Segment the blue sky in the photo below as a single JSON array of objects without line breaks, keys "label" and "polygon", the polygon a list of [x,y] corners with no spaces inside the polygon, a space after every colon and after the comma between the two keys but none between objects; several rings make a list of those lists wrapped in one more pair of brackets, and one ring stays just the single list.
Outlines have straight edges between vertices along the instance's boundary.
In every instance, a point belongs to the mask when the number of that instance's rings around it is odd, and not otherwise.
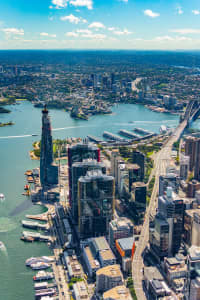
[{"label": "blue sky", "polygon": [[171,50],[176,49],[200,49],[200,0],[181,0],[179,1],[169,0],[62,0],[0,0],[0,49],[167,49]]}]

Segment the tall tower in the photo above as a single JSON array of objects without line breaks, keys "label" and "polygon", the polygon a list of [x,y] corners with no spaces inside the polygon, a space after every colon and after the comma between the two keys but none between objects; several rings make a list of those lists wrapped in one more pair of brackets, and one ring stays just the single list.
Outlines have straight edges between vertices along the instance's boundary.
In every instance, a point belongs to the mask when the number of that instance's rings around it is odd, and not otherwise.
[{"label": "tall tower", "polygon": [[54,165],[53,164],[53,147],[52,143],[51,124],[50,119],[48,115],[48,111],[45,104],[44,110],[43,108],[42,113],[42,130],[41,143],[40,164],[40,179],[42,187],[47,186],[53,184],[57,184],[58,182],[58,167]]}]

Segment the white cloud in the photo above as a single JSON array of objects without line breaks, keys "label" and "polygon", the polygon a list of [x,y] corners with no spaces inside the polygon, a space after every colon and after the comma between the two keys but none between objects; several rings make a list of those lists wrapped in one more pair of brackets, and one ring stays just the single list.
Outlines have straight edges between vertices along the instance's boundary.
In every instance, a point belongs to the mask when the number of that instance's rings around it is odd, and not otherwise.
[{"label": "white cloud", "polygon": [[76,32],[81,33],[88,34],[92,34],[92,31],[87,29],[80,29],[76,30]]},{"label": "white cloud", "polygon": [[93,9],[93,0],[70,0],[70,4],[76,7],[86,7],[90,10]]},{"label": "white cloud", "polygon": [[153,10],[147,9],[145,11],[144,9],[144,13],[147,17],[148,16],[152,18],[155,18],[160,16],[160,14],[152,11]]},{"label": "white cloud", "polygon": [[126,29],[122,30],[124,31],[120,30],[117,30],[113,31],[114,34],[119,36],[122,35],[128,35],[132,33],[133,32],[131,32]]},{"label": "white cloud", "polygon": [[192,13],[195,15],[199,15],[200,14],[200,10],[192,10]]},{"label": "white cloud", "polygon": [[56,34],[51,34],[44,32],[43,32],[39,34],[41,35],[39,36],[46,36],[55,38],[56,36]]},{"label": "white cloud", "polygon": [[109,27],[108,29],[109,31],[113,31],[117,29],[114,27]]},{"label": "white cloud", "polygon": [[94,22],[92,23],[87,27],[91,28],[100,29],[104,29],[105,27],[105,25],[100,22]]},{"label": "white cloud", "polygon": [[183,15],[183,11],[181,7],[179,5],[177,8],[177,14],[181,15],[182,13]]},{"label": "white cloud", "polygon": [[106,35],[102,34],[97,34],[91,33],[89,34],[82,34],[81,36],[85,38],[96,39],[97,39],[101,40],[106,38]]},{"label": "white cloud", "polygon": [[80,22],[80,18],[77,17],[72,14],[71,14],[67,16],[60,17],[60,20],[64,21],[68,21],[67,20],[71,23],[78,24]]},{"label": "white cloud", "polygon": [[13,34],[14,35],[24,35],[24,29],[10,28],[5,28],[1,30],[3,31],[3,32],[9,35]]},{"label": "white cloud", "polygon": [[[54,7],[57,9],[59,9],[67,7],[68,0],[52,0],[52,4],[56,6]],[[49,8],[53,8],[51,5]]]},{"label": "white cloud", "polygon": [[198,34],[200,33],[200,29],[184,28],[186,29],[173,29],[169,31],[180,34],[184,34],[182,35],[186,34]]},{"label": "white cloud", "polygon": [[172,41],[175,39],[171,37],[166,35],[167,36],[159,36],[154,39],[157,41]]},{"label": "white cloud", "polygon": [[78,33],[74,32],[67,32],[65,35],[69,37],[77,37],[80,35]]}]

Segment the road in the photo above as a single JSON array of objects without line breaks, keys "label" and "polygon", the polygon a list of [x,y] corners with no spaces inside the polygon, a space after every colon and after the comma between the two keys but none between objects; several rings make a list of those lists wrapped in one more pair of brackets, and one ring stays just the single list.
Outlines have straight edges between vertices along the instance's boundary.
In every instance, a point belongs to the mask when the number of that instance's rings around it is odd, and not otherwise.
[{"label": "road", "polygon": [[165,174],[166,168],[171,162],[171,152],[173,143],[179,139],[187,124],[187,121],[183,121],[175,130],[172,136],[168,140],[162,148],[157,154],[154,159],[154,169],[153,171],[155,175],[155,182],[150,201],[149,205],[146,211],[145,218],[136,250],[134,256],[132,264],[132,276],[137,297],[138,300],[143,300],[147,299],[145,294],[143,290],[142,279],[143,281],[143,261],[142,254],[148,243],[149,237],[149,216],[155,215],[157,206],[157,197],[159,189],[159,176]]}]

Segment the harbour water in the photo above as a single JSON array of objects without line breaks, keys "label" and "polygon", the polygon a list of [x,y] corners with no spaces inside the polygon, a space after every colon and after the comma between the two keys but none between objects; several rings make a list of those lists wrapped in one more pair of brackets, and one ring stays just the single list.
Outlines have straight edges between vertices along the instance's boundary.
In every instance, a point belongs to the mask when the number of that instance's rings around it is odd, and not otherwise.
[{"label": "harbour water", "polygon": [[[23,191],[25,180],[24,172],[28,169],[38,166],[38,161],[31,161],[28,152],[32,147],[33,142],[40,139],[41,125],[41,110],[33,107],[31,103],[23,102],[21,104],[8,107],[13,111],[9,114],[0,114],[0,122],[14,121],[16,125],[0,128],[0,193],[5,194],[6,200],[0,203],[0,240],[5,244],[6,250],[0,249],[0,299],[11,300],[21,300],[34,299],[32,276],[36,273],[25,267],[25,260],[32,256],[38,256],[51,254],[48,248],[44,243],[25,243],[20,240],[22,230],[21,221],[26,214],[40,213],[45,209],[39,206],[33,206],[29,199],[21,195]],[[88,134],[102,138],[103,131],[108,131],[116,134],[120,129],[125,129],[130,131],[135,127],[143,128],[158,133],[161,124],[172,127],[175,127],[178,123],[180,117],[173,115],[153,112],[140,105],[121,104],[113,107],[113,113],[110,115],[100,115],[91,117],[88,121],[71,119],[67,112],[56,110],[50,110],[53,132],[53,138],[80,137],[86,137]],[[37,134],[40,136],[31,136],[31,134]],[[135,123],[128,123],[133,120]]]}]

